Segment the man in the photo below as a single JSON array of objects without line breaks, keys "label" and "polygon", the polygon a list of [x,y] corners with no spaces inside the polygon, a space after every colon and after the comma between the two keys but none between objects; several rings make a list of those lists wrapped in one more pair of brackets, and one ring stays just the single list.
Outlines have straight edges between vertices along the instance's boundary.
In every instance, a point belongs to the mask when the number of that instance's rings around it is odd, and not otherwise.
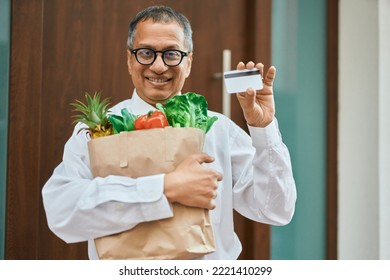
[{"label": "man", "polygon": [[[171,173],[141,177],[136,179],[120,176],[110,176],[103,178],[93,178],[89,165],[87,144],[89,140],[85,134],[77,134],[81,124],[77,125],[72,136],[65,146],[63,160],[44,187],[42,193],[49,226],[54,233],[67,242],[79,242],[88,240],[89,256],[92,260],[98,258],[93,239],[130,229],[139,223],[166,218],[173,215],[170,205],[175,202],[185,205],[210,209],[216,241],[217,251],[203,257],[203,259],[236,259],[241,251],[241,244],[234,232],[233,209],[252,220],[273,225],[284,225],[290,222],[295,209],[296,191],[288,150],[282,141],[274,114],[275,110],[272,86],[276,71],[274,67],[270,67],[264,77],[264,88],[257,92],[252,89],[236,94],[249,128],[250,136],[229,119],[215,112],[209,112],[209,115],[217,115],[218,119],[206,135],[204,153],[193,155],[185,160]],[[180,94],[184,83],[190,72],[193,59],[192,40],[192,32],[188,20],[182,15],[165,6],[154,6],[141,11],[130,24],[127,57],[128,70],[135,87],[132,98],[119,103],[112,109],[115,114],[125,107],[134,114],[139,115],[154,109],[157,102],[164,104],[166,100],[175,95]],[[236,69],[257,68],[263,73],[263,64],[250,62],[246,64],[240,62]]]}]

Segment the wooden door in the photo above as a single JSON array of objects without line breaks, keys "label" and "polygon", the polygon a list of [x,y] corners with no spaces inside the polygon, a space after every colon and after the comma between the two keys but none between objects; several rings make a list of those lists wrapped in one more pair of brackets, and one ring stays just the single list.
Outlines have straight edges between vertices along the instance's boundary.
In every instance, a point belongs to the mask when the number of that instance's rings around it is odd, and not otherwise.
[{"label": "wooden door", "polygon": [[[110,96],[113,104],[130,96],[133,89],[126,65],[126,45],[128,24],[137,11],[152,3],[169,5],[185,14],[192,24],[194,35],[194,61],[191,75],[186,84],[184,91],[194,91],[204,95],[208,101],[210,110],[222,112],[222,82],[213,75],[222,71],[222,51],[229,48],[232,52],[232,68],[240,60],[247,61],[251,59],[270,65],[270,0],[247,0],[243,1],[227,0],[156,1],[86,0],[12,0],[12,43],[10,79],[9,134],[6,234],[6,259],[87,259],[86,243],[66,244],[55,236],[48,228],[42,204],[41,189],[55,167],[60,163],[64,145],[73,130],[70,103],[77,98],[83,98],[83,92],[102,90],[104,98]],[[269,259],[269,226],[254,223],[236,214],[235,226],[244,248],[241,259]],[[246,129],[245,123],[238,102],[232,98],[232,119]]]}]

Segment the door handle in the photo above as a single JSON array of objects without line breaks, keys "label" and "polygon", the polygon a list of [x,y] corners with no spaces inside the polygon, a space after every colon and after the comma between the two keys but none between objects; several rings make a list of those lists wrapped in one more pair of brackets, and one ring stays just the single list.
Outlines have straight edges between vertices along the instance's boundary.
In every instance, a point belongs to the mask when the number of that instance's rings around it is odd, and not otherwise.
[{"label": "door handle", "polygon": [[231,70],[231,51],[228,49],[224,49],[222,55],[222,72],[214,74],[214,78],[217,79],[221,79],[222,85],[222,113],[226,116],[230,118],[231,112],[231,95],[227,93],[223,78],[223,73]]}]

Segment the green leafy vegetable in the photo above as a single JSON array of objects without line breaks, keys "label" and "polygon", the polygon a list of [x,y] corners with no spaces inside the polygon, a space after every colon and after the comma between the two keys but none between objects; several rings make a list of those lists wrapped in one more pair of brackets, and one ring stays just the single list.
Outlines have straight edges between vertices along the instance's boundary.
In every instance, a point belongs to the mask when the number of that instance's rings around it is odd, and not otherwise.
[{"label": "green leafy vegetable", "polygon": [[110,115],[108,119],[112,124],[113,125],[114,133],[115,134],[119,133],[123,131],[130,131],[135,130],[134,122],[137,117],[137,116],[131,113],[125,108],[124,107],[121,111],[121,115]]},{"label": "green leafy vegetable", "polygon": [[208,107],[207,101],[204,96],[197,94],[193,92],[188,92],[188,93],[180,95],[175,96],[167,100],[165,106],[158,104],[156,106],[159,110],[164,112],[167,118],[169,124],[174,127],[192,127],[202,129],[206,133],[208,132],[212,125],[217,119],[217,116],[209,117],[207,113]]}]

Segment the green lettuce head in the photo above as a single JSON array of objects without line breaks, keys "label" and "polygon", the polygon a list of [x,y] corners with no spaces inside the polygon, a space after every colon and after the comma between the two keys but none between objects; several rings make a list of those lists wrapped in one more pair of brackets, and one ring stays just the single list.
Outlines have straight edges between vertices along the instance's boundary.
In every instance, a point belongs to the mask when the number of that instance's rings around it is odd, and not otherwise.
[{"label": "green lettuce head", "polygon": [[169,124],[174,127],[191,127],[198,128],[202,130],[206,133],[208,132],[212,125],[218,118],[215,116],[209,117],[207,113],[208,109],[208,104],[204,96],[197,94],[193,92],[188,92],[188,93],[180,95],[175,96],[167,100],[165,106],[160,105],[162,104],[157,104],[157,108],[165,113]]}]

